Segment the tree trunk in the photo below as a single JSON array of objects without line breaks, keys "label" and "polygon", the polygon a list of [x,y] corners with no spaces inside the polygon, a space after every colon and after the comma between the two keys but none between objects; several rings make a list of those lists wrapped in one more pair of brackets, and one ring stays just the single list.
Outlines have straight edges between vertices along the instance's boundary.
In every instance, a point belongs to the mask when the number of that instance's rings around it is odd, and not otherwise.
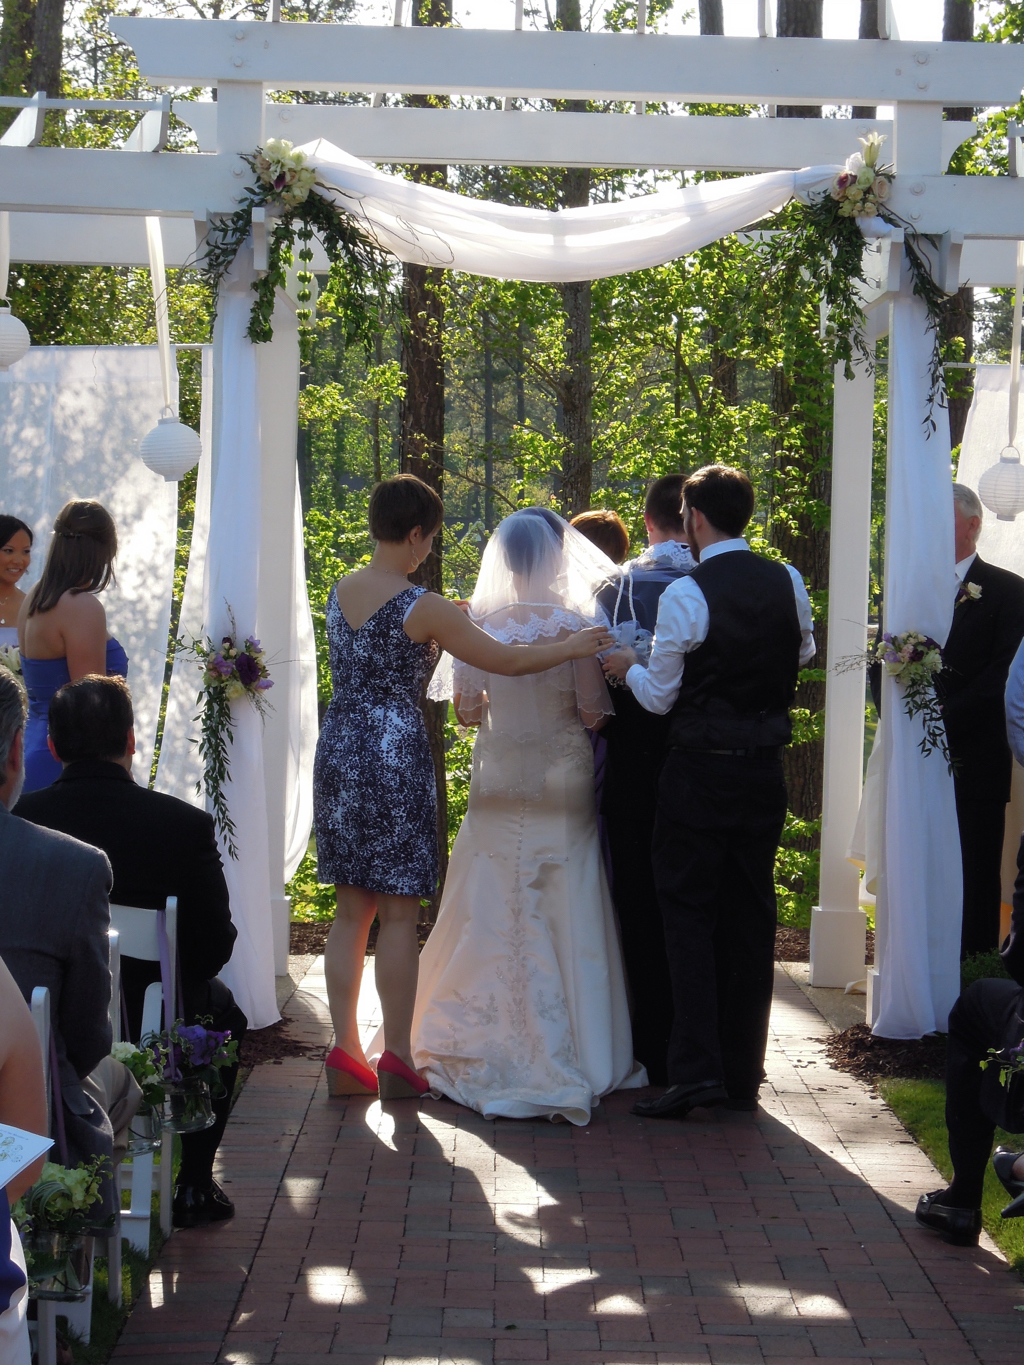
[{"label": "tree trunk", "polygon": [[[820,38],[822,34],[822,22],[823,0],[779,0],[776,25],[777,37],[805,37]],[[776,110],[776,116],[782,118],[821,118],[821,106],[798,105],[780,106]]]},{"label": "tree trunk", "polygon": [[[860,16],[858,38],[863,39],[878,39],[878,0],[860,0]],[[854,105],[851,112],[853,119],[860,119],[871,120],[875,119],[877,111],[875,106],[858,106]]]},{"label": "tree trunk", "polygon": [[[2,19],[0,26],[0,95],[21,96],[28,93],[32,54],[35,11],[34,0],[3,0]],[[16,109],[0,109],[0,134],[4,133],[20,111]]]},{"label": "tree trunk", "polygon": [[[406,379],[400,419],[400,459],[402,471],[417,475],[443,496],[445,411],[444,333],[445,271],[407,263],[403,268],[405,315],[402,350],[402,368]],[[445,726],[449,704],[425,699],[421,702],[435,768],[439,865],[439,886],[426,917],[435,920],[448,866],[448,852]],[[413,576],[413,581],[439,593],[443,591],[443,534],[436,536],[433,552]],[[451,0],[419,0],[413,9],[413,25],[444,27],[451,25]],[[445,166],[421,165],[411,167],[411,180],[445,188],[447,179]],[[406,104],[418,108],[437,107],[447,101],[426,95],[409,95]]]},{"label": "tree trunk", "polygon": [[699,17],[700,31],[701,35],[720,36],[724,35],[723,0],[699,0]]},{"label": "tree trunk", "polygon": [[[591,340],[592,285],[589,280],[559,284],[564,317],[565,364],[560,383],[558,425],[563,438],[563,456],[559,495],[562,513],[568,519],[589,508],[591,499],[593,446],[592,413],[593,391]],[[586,207],[590,200],[591,172],[588,168],[571,168],[563,171],[559,197],[562,208]],[[564,31],[582,31],[581,0],[557,0],[556,17],[559,28]],[[559,109],[572,112],[586,112],[586,101],[570,100],[559,103]]]},{"label": "tree trunk", "polygon": [[[827,525],[818,527],[805,513],[795,517],[795,530],[781,518],[771,517],[770,541],[802,575],[811,593],[828,588],[829,532]],[[791,812],[802,820],[816,820],[822,811],[824,740],[792,745],[785,750],[784,763]],[[828,452],[830,433],[805,424],[802,449],[786,448],[786,459],[802,475],[807,498],[830,504],[831,473]],[[822,33],[822,0],[779,0],[777,34],[786,37],[820,37]],[[772,409],[780,419],[788,415],[795,405],[789,378],[777,369],[772,378]],[[824,710],[826,685],[820,682],[803,682],[798,688],[794,706],[807,709],[812,716]],[[778,106],[777,117],[821,117],[821,107]],[[820,668],[827,652],[827,622],[821,621],[816,624],[817,654],[815,662]],[[794,841],[797,846],[809,851],[819,844],[817,835]]]},{"label": "tree trunk", "polygon": [[[962,342],[958,359],[967,362],[973,360],[973,332],[974,290],[965,285],[945,304],[941,325],[941,335],[946,342],[958,339]],[[974,372],[970,370],[947,370],[946,385],[951,445],[955,447],[961,444],[973,395]],[[974,37],[974,6],[972,0],[944,0],[942,41],[971,42]],[[972,107],[954,107],[943,110],[948,121],[966,122],[973,120],[975,111]]]},{"label": "tree trunk", "polygon": [[61,81],[65,0],[37,0],[35,5],[33,55],[30,76],[31,91],[44,91],[52,97],[60,98],[62,86]]}]

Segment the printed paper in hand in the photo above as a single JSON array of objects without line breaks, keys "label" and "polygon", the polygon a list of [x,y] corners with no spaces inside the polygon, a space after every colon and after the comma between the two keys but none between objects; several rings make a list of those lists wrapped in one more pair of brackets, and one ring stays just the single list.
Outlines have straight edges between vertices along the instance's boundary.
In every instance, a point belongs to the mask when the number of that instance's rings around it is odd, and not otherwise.
[{"label": "printed paper in hand", "polygon": [[52,1145],[51,1139],[10,1126],[0,1124],[0,1189],[5,1186],[40,1156],[47,1152]]}]

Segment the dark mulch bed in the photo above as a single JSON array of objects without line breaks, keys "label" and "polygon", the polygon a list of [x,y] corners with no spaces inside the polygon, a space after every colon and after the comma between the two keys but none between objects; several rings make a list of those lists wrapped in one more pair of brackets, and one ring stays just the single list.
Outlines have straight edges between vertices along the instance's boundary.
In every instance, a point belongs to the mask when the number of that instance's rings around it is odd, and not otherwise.
[{"label": "dark mulch bed", "polygon": [[873,1036],[866,1024],[858,1024],[831,1036],[825,1044],[825,1050],[833,1067],[868,1081],[883,1079],[945,1079],[946,1039],[945,1035],[932,1035],[919,1040],[893,1040]]},{"label": "dark mulch bed", "polygon": [[[776,961],[801,962],[809,962],[809,950],[810,930],[806,928],[797,928],[781,925],[777,928],[775,956]],[[871,963],[874,959],[874,932],[868,929],[866,947],[866,962]]]},{"label": "dark mulch bed", "polygon": [[[322,922],[292,922],[290,926],[290,953],[294,955],[319,955],[323,953],[326,940],[332,921]],[[368,936],[367,953],[374,954],[378,929],[378,924],[375,919]],[[417,927],[420,947],[424,945],[433,925],[420,922]]]},{"label": "dark mulch bed", "polygon": [[315,1047],[291,1036],[288,1021],[283,1019],[268,1027],[248,1032],[239,1049],[240,1060],[243,1068],[250,1068],[260,1063],[281,1061],[286,1058],[303,1057],[323,1057],[323,1047]]}]

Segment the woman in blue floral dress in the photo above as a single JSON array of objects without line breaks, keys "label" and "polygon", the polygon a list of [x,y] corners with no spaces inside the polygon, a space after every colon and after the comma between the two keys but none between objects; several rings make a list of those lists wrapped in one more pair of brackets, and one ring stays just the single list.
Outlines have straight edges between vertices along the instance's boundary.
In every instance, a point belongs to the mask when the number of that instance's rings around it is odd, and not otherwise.
[{"label": "woman in blue floral dress", "polygon": [[[437,881],[436,793],[433,763],[419,702],[442,649],[478,669],[510,677],[539,672],[610,647],[611,637],[602,626],[580,631],[553,644],[503,644],[471,623],[457,604],[407,581],[426,559],[442,523],[443,506],[437,494],[415,476],[401,475],[377,485],[370,498],[369,524],[376,545],[370,565],[340,579],[327,600],[327,627],[334,694],[318,742],[314,774],[314,812],[320,881],[335,884],[337,911],[325,948],[325,970],[336,1045],[326,1061],[331,1094],[373,1094],[392,1098],[423,1093],[428,1087],[412,1068],[410,1034],[418,967],[417,922],[421,901],[433,896]],[[367,938],[375,914],[380,922],[375,955],[376,983],[382,1006],[386,1046],[374,1075],[362,1050],[357,1022],[357,1005]]]}]

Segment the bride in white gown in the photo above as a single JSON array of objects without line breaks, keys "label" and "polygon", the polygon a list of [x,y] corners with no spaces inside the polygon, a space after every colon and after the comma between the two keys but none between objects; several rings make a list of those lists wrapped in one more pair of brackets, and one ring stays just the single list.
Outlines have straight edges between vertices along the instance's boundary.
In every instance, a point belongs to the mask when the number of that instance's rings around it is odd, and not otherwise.
[{"label": "bride in white gown", "polygon": [[[646,1074],[633,1060],[630,1021],[616,928],[598,839],[591,744],[583,726],[597,728],[612,711],[599,663],[593,658],[526,678],[503,678],[454,664],[453,697],[462,722],[479,726],[467,813],[454,844],[438,920],[421,955],[412,1037],[414,1062],[433,1089],[490,1117],[557,1117],[585,1125],[600,1096],[618,1088],[646,1085]],[[488,544],[469,611],[474,621],[503,642],[555,639],[599,618],[594,592],[607,580],[610,562],[566,522],[545,508],[521,509],[501,523]]]}]

